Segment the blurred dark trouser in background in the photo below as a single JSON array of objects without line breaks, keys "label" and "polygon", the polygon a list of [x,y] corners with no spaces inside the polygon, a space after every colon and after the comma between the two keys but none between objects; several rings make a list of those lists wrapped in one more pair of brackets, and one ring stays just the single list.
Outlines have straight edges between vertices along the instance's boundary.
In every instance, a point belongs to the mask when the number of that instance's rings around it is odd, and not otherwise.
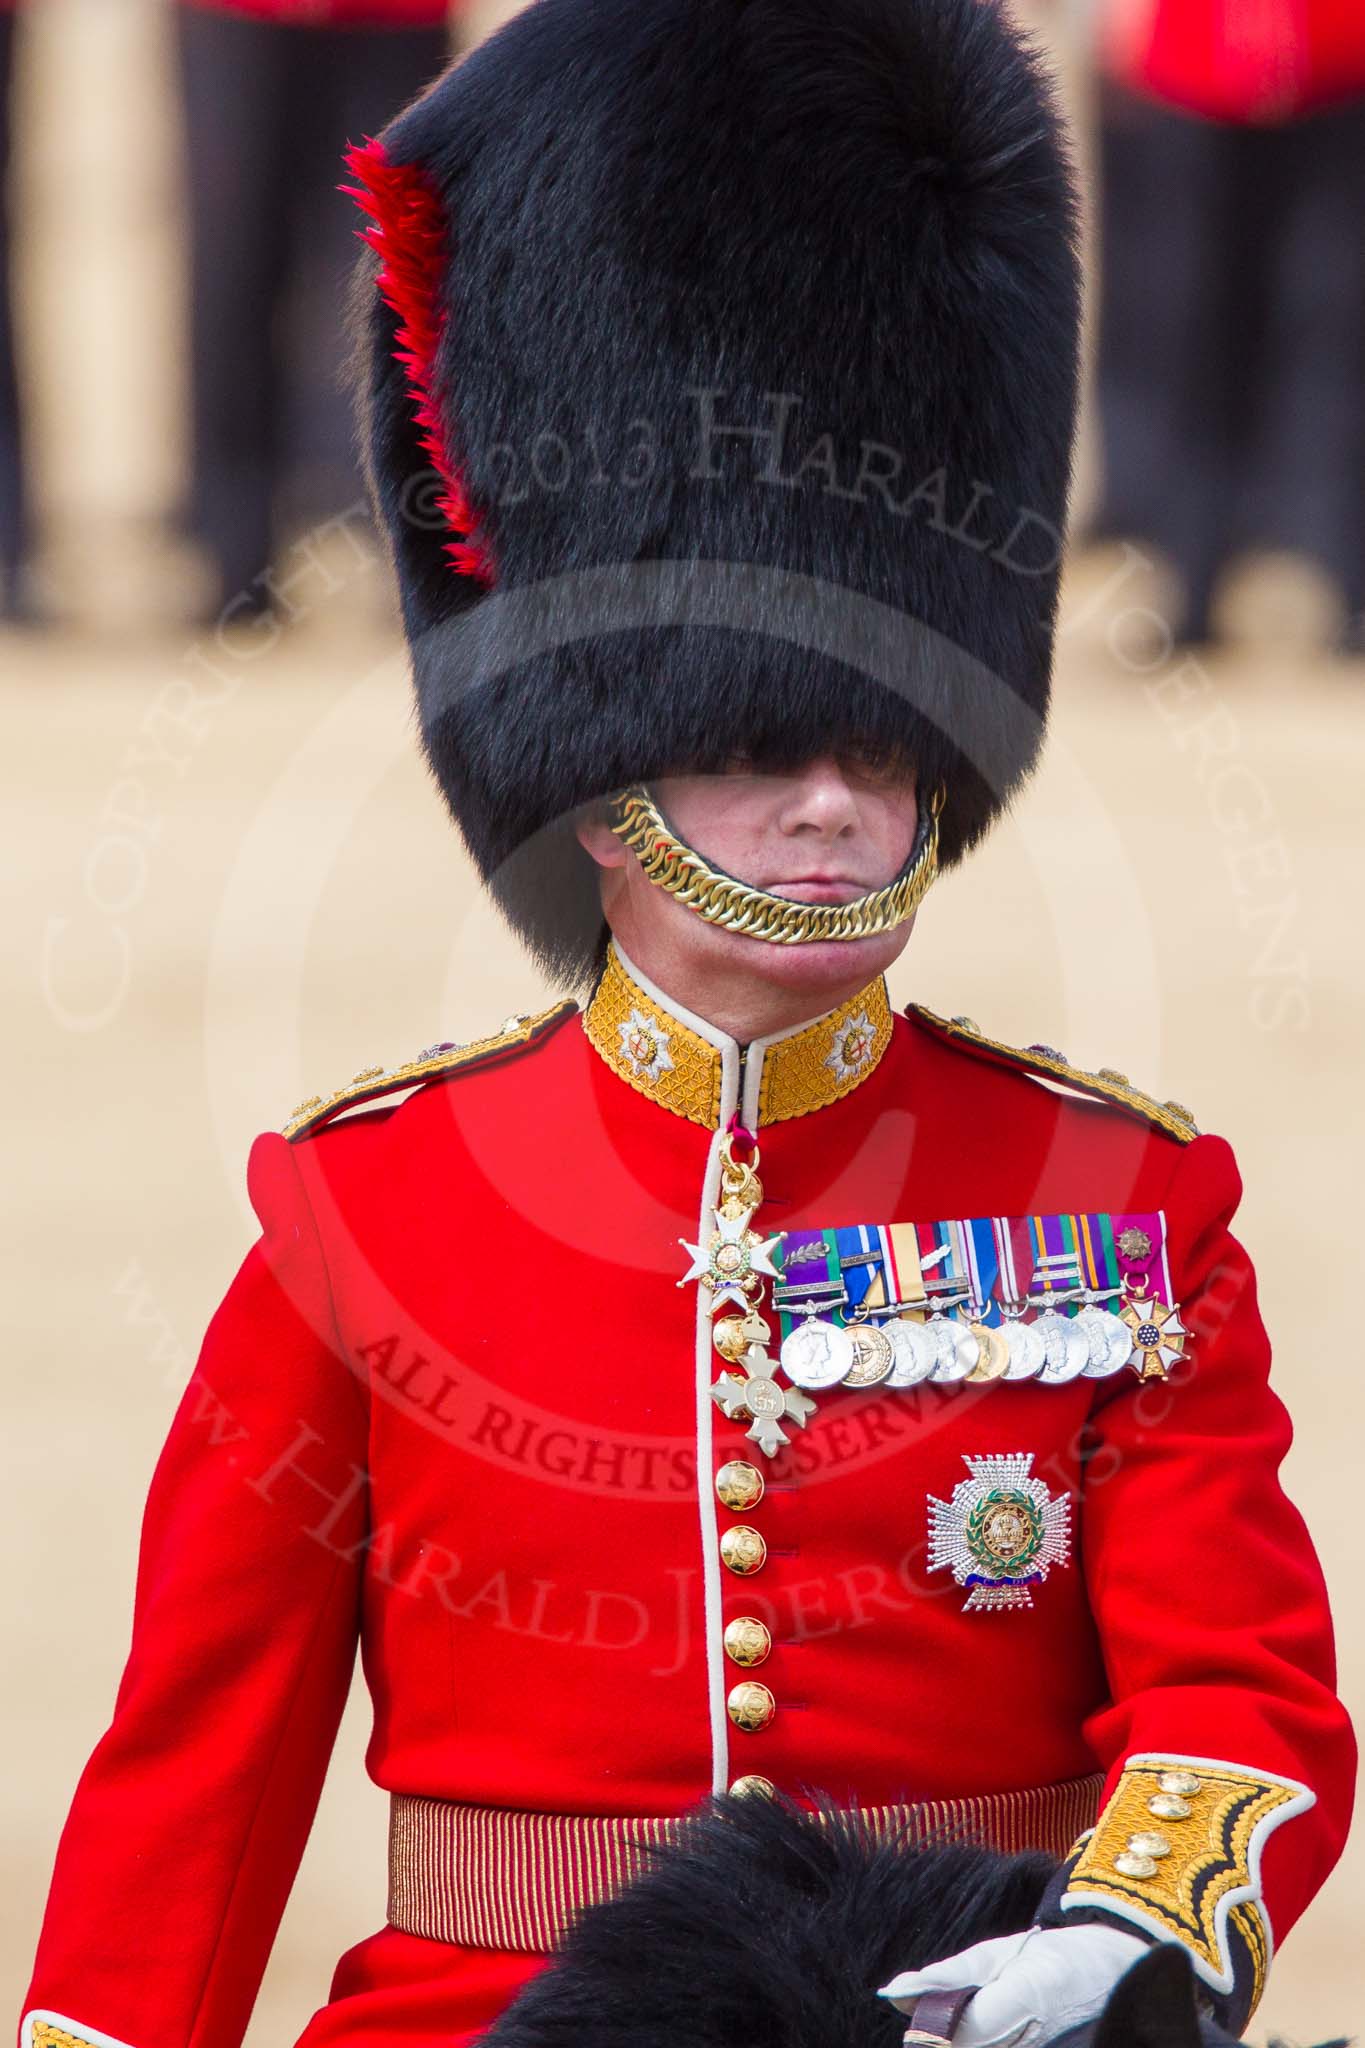
[{"label": "blurred dark trouser in background", "polygon": [[1101,258],[1099,404],[1105,479],[1097,533],[1152,542],[1170,557],[1186,588],[1180,638],[1207,641],[1218,578],[1235,555],[1250,548],[1290,549],[1316,560],[1334,580],[1350,616],[1345,644],[1358,649],[1365,619],[1365,102],[1356,101],[1274,126],[1235,125],[1171,111],[1106,80],[1101,87]]},{"label": "blurred dark trouser in background", "polygon": [[377,130],[441,70],[451,51],[446,29],[285,25],[194,4],[177,9],[185,130],[191,282],[191,530],[209,554],[222,602],[243,610],[269,601],[258,579],[269,563],[283,523],[332,516],[357,501],[361,492],[348,405],[339,385],[345,281],[359,250],[354,205],[335,188],[344,179],[343,148]]},{"label": "blurred dark trouser in background", "polygon": [[16,13],[0,3],[0,619],[21,611],[20,573],[29,545],[28,514],[12,311],[10,209],[8,186],[12,116],[12,86],[16,37]]}]

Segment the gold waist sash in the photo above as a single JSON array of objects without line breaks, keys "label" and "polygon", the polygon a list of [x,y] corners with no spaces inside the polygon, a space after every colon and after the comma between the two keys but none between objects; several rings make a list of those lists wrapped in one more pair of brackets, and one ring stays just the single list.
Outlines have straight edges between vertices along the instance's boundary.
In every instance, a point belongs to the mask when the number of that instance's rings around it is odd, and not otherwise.
[{"label": "gold waist sash", "polygon": [[[388,1921],[400,1931],[462,1946],[544,1954],[555,1951],[580,1913],[616,1894],[650,1866],[650,1848],[676,1841],[687,1817],[591,1816],[485,1808],[416,1795],[392,1794],[390,1808]],[[1080,1833],[1094,1824],[1104,1778],[1094,1775],[1044,1787],[860,1810],[862,1820],[878,1834],[895,1834],[909,1844],[975,1843],[1008,1852],[1043,1851],[1065,1859]]]}]

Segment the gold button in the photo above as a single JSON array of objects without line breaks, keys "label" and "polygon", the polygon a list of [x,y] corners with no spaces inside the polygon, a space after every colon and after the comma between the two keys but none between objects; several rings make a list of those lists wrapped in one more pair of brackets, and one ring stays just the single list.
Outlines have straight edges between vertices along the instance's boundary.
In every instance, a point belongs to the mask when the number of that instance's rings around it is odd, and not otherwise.
[{"label": "gold button", "polygon": [[767,1727],[776,1712],[776,1702],[770,1690],[759,1681],[745,1680],[736,1685],[727,1696],[727,1711],[732,1722],[744,1732],[757,1732]]},{"label": "gold button", "polygon": [[726,1654],[740,1666],[752,1667],[762,1663],[770,1653],[772,1641],[768,1628],[757,1617],[739,1616],[730,1621],[724,1630],[723,1641]]},{"label": "gold button", "polygon": [[723,1465],[716,1474],[715,1487],[718,1498],[725,1507],[737,1511],[749,1510],[760,1501],[765,1491],[765,1483],[761,1472],[746,1460],[732,1460]]},{"label": "gold button", "polygon": [[1176,1770],[1168,1770],[1160,1773],[1157,1780],[1160,1791],[1185,1798],[1191,1798],[1201,1790],[1201,1779],[1192,1772]]},{"label": "gold button", "polygon": [[1114,1868],[1119,1874],[1132,1879],[1149,1879],[1157,1874],[1158,1864],[1153,1858],[1124,1851],[1115,1858]]},{"label": "gold button", "polygon": [[1139,1831],[1128,1836],[1127,1849],[1136,1855],[1148,1858],[1162,1859],[1171,1853],[1171,1844],[1166,1836],[1156,1831]]},{"label": "gold button", "polygon": [[720,1552],[723,1562],[734,1573],[747,1576],[756,1573],[764,1564],[767,1553],[767,1546],[760,1532],[751,1526],[739,1523],[726,1529],[720,1537]]},{"label": "gold button", "polygon": [[1160,1793],[1147,1800],[1148,1811],[1158,1819],[1169,1821],[1180,1821],[1190,1818],[1192,1808],[1184,1798],[1168,1793]]},{"label": "gold button", "polygon": [[755,1774],[745,1774],[734,1780],[729,1788],[730,1795],[737,1797],[750,1797],[775,1798],[777,1787],[765,1777]]}]

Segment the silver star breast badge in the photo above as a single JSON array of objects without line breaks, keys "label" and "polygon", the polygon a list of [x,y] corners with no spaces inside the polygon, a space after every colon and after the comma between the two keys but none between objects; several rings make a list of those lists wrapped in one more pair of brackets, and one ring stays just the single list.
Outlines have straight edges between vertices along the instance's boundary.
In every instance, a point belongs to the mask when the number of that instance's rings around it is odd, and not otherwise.
[{"label": "silver star breast badge", "polygon": [[1052,1565],[1068,1563],[1070,1551],[1070,1497],[1053,1497],[1044,1482],[1031,1476],[1033,1454],[1020,1452],[963,1458],[972,1477],[958,1483],[949,1502],[929,1497],[929,1571],[950,1569],[958,1584],[970,1592],[962,1610],[1032,1607],[1031,1586],[1045,1580]]}]

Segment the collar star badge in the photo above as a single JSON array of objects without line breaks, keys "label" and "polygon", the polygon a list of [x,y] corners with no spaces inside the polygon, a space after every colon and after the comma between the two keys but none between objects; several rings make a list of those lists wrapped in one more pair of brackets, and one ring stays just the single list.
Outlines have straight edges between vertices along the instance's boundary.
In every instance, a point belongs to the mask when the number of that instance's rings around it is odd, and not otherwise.
[{"label": "collar star badge", "polygon": [[664,1072],[674,1071],[674,1063],[670,1051],[670,1036],[656,1018],[644,1012],[638,1006],[631,1009],[630,1016],[618,1024],[622,1053],[637,1074],[656,1083]]},{"label": "collar star badge", "polygon": [[950,1569],[958,1584],[970,1592],[962,1610],[1032,1607],[1031,1587],[1045,1580],[1052,1565],[1068,1563],[1070,1550],[1070,1497],[1052,1497],[1044,1481],[1031,1476],[1033,1453],[1020,1452],[963,1458],[972,1477],[958,1483],[949,1502],[929,1497],[929,1570]]},{"label": "collar star badge", "polygon": [[852,1078],[866,1063],[874,1049],[876,1034],[872,1023],[865,1009],[844,1020],[835,1032],[831,1050],[823,1064],[833,1070],[837,1079],[843,1081]]},{"label": "collar star badge", "polygon": [[1188,1332],[1180,1320],[1177,1306],[1167,1306],[1155,1296],[1133,1296],[1119,1311],[1119,1319],[1127,1325],[1132,1334],[1132,1347],[1126,1363],[1132,1365],[1142,1379],[1166,1379],[1170,1367],[1183,1355]]},{"label": "collar star badge", "polygon": [[703,1246],[679,1240],[694,1262],[677,1285],[683,1286],[696,1279],[711,1289],[713,1308],[732,1301],[742,1308],[749,1306],[764,1277],[775,1279],[781,1278],[772,1256],[781,1239],[779,1234],[764,1240],[749,1228],[751,1208],[728,1217],[722,1209],[714,1212],[717,1229]]}]

